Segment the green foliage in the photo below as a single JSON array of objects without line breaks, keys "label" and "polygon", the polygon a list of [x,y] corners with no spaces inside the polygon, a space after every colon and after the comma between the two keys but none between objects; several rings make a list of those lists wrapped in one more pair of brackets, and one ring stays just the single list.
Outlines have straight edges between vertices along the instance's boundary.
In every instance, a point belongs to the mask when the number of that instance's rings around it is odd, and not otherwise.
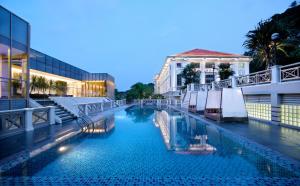
[{"label": "green foliage", "polygon": [[160,94],[154,94],[152,97],[152,99],[163,99],[164,97]]},{"label": "green foliage", "polygon": [[154,88],[154,84],[152,83],[144,84],[139,82],[131,86],[130,91],[129,89],[126,93],[126,100],[129,102],[133,101],[135,99],[144,99],[151,98],[153,96]]},{"label": "green foliage", "polygon": [[[292,2],[291,8],[287,9],[283,14],[277,14],[273,15],[270,19],[263,21],[259,22],[257,26],[254,30],[249,31],[246,35],[247,38],[243,45],[245,46],[247,50],[246,54],[252,56],[253,60],[250,64],[250,71],[253,72],[253,71],[265,69],[275,64],[283,65],[290,64],[296,62],[300,60],[300,53],[299,48],[300,40],[299,36],[300,28],[300,6]],[[272,41],[271,36],[275,33],[279,33],[279,38],[276,42]]]},{"label": "green foliage", "polygon": [[126,96],[127,92],[125,91],[118,91],[118,89],[115,89],[115,99],[118,100],[126,99]]},{"label": "green foliage", "polygon": [[56,93],[59,95],[66,95],[67,91],[67,83],[63,81],[57,80],[59,81],[55,81]]},{"label": "green foliage", "polygon": [[227,79],[234,74],[234,72],[231,68],[229,63],[221,63],[219,66],[219,75],[221,80]]},{"label": "green foliage", "polygon": [[41,76],[40,75],[37,79],[37,81],[38,89],[42,91],[44,94],[45,92],[46,91],[48,87],[48,83],[45,77]]},{"label": "green foliage", "polygon": [[200,79],[200,78],[199,74],[196,69],[197,68],[197,64],[193,63],[186,65],[182,72],[181,71],[181,76],[184,80],[184,84],[185,88],[188,84],[194,83],[198,83]]}]

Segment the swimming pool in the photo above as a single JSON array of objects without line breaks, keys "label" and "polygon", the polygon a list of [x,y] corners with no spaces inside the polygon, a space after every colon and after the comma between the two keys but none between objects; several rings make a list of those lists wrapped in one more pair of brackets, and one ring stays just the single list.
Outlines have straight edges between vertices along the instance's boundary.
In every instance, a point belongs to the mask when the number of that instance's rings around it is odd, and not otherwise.
[{"label": "swimming pool", "polygon": [[105,127],[96,133],[77,137],[62,144],[58,147],[54,148],[23,164],[9,171],[2,176],[1,180],[7,184],[17,180],[23,182],[58,182],[62,183],[69,182],[85,182],[91,184],[100,183],[104,184],[117,183],[122,184],[127,183],[136,184],[170,184],[221,183],[219,184],[262,182],[278,184],[300,184],[298,168],[294,168],[286,162],[280,162],[269,157],[273,155],[271,151],[262,152],[259,147],[256,153],[256,145],[241,142],[217,127],[203,123],[193,118],[171,109],[158,109],[150,107],[130,107],[106,118],[108,122],[104,122]]}]

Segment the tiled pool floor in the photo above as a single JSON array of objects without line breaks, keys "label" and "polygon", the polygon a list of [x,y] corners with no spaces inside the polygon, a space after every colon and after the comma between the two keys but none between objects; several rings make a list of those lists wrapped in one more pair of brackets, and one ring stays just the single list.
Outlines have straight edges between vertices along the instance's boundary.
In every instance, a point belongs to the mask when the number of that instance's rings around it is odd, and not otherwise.
[{"label": "tiled pool floor", "polygon": [[[115,128],[109,136],[95,135],[85,137],[74,143],[63,144],[36,159],[26,163],[9,172],[0,180],[3,185],[29,183],[40,185],[46,184],[59,185],[93,185],[102,184],[133,185],[137,184],[148,185],[164,184],[169,185],[198,185],[202,184],[221,185],[266,185],[300,185],[298,167],[294,169],[285,162],[281,163],[281,159],[267,159],[273,155],[270,151],[259,153],[253,150],[248,143],[241,143],[230,137],[216,127],[202,124],[179,113],[169,112],[160,112],[162,123],[157,126],[153,123],[154,115],[153,109],[142,109],[138,108],[119,111],[114,116]],[[206,139],[205,143],[214,147],[216,151],[208,154],[194,153],[166,149],[166,141],[175,147],[189,147],[189,144],[195,144],[199,138]],[[40,161],[49,162],[41,166]]]}]

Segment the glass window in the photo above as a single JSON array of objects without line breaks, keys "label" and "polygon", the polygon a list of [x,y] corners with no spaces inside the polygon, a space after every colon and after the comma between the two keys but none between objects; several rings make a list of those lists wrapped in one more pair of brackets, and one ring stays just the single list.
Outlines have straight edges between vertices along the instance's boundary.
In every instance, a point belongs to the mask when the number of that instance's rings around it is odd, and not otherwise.
[{"label": "glass window", "polygon": [[12,15],[12,39],[23,44],[27,45],[27,40],[28,24],[24,21],[18,17],[14,15]]},{"label": "glass window", "polygon": [[11,96],[14,97],[25,97],[27,93],[26,90],[26,81],[28,77],[27,74],[28,62],[28,58],[27,47],[24,45],[15,41],[14,40],[12,44],[11,59],[12,70],[11,77],[13,78],[12,82],[11,91]]},{"label": "glass window", "polygon": [[177,86],[182,86],[182,78],[181,74],[178,74],[177,77]]},{"label": "glass window", "polygon": [[0,98],[8,98],[9,96],[9,80],[8,78],[10,77],[9,72],[10,72],[9,67],[9,57],[10,49],[9,45],[7,45],[0,40],[0,56],[1,54],[0,61],[0,75],[1,79],[0,84]]},{"label": "glass window", "polygon": [[192,63],[196,68],[200,68],[200,64],[198,63]]},{"label": "glass window", "polygon": [[215,66],[215,64],[213,63],[206,63],[205,66],[205,68],[214,68]]},{"label": "glass window", "polygon": [[180,63],[176,63],[177,68],[181,68],[182,66],[182,64]]},{"label": "glass window", "polygon": [[10,37],[10,13],[4,9],[0,7],[0,34],[8,38]]}]

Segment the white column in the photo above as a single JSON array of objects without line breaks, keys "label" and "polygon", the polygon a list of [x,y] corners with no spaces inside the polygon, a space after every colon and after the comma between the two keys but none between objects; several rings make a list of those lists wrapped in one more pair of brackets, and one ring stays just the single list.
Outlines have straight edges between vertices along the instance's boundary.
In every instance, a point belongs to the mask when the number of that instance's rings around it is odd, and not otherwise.
[{"label": "white column", "polygon": [[49,118],[49,121],[50,125],[56,124],[55,123],[55,107],[53,106],[48,106],[49,110],[49,116],[48,114]]},{"label": "white column", "polygon": [[176,86],[176,77],[177,79],[176,74],[176,63],[171,63],[170,66],[170,83],[171,85],[170,90],[172,91],[176,91],[177,87]]},{"label": "white column", "polygon": [[34,109],[32,108],[26,108],[24,109],[25,111],[25,131],[30,131],[34,130],[32,120],[32,114]]},{"label": "white column", "polygon": [[200,76],[200,84],[205,84],[205,72],[206,71],[202,70]]},{"label": "white column", "polygon": [[231,76],[231,78],[232,88],[236,88],[236,77],[235,76]]},{"label": "white column", "polygon": [[245,74],[244,75],[250,74],[249,73],[249,62],[245,62],[244,65],[244,70]]},{"label": "white column", "polygon": [[280,81],[280,67],[279,65],[275,65],[271,67],[271,78],[272,76],[271,80],[271,83],[279,83]]}]

